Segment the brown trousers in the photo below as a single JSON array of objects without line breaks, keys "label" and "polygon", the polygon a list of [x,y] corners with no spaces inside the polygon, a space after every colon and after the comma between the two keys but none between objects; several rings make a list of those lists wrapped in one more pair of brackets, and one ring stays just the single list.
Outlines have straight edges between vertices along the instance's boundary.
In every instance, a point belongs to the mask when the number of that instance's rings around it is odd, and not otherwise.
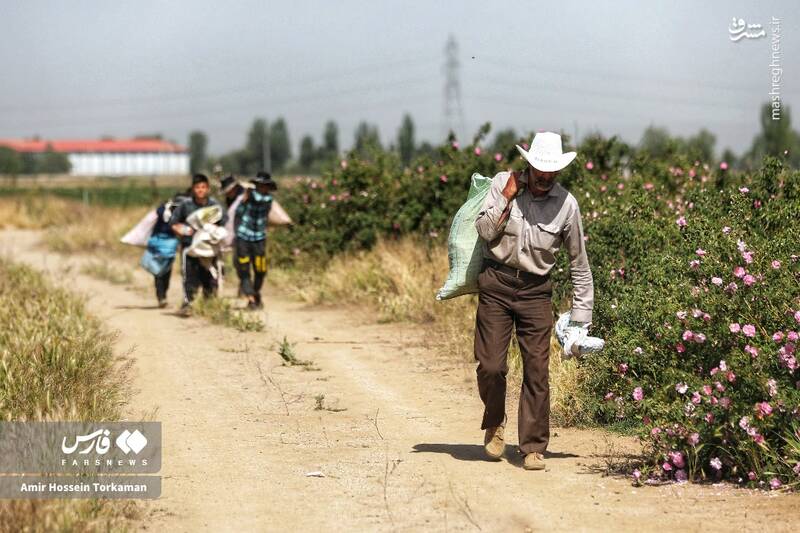
[{"label": "brown trousers", "polygon": [[545,453],[549,440],[549,364],[550,342],[553,319],[551,303],[552,281],[549,276],[526,281],[484,264],[478,279],[479,303],[477,311],[474,346],[479,394],[485,407],[481,429],[502,425],[505,414],[507,354],[514,325],[523,360],[523,377],[518,416],[519,449],[525,454],[534,452]]}]

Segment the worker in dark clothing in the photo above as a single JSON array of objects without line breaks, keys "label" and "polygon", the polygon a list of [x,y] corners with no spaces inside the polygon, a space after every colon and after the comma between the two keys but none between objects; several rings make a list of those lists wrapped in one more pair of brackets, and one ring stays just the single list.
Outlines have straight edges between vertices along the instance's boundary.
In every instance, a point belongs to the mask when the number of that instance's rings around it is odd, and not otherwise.
[{"label": "worker in dark clothing", "polygon": [[170,281],[175,253],[177,237],[169,223],[173,213],[181,203],[190,197],[189,191],[182,193],[178,193],[174,197],[159,205],[156,211],[157,218],[148,245],[163,256],[171,258],[169,264],[159,275],[154,276],[156,294],[159,308],[164,308],[168,304],[166,299]]},{"label": "worker in dark clothing", "polygon": [[[242,291],[248,300],[247,308],[251,310],[264,308],[261,297],[261,290],[267,270],[266,255],[266,230],[267,222],[272,203],[271,192],[277,190],[277,185],[268,172],[259,172],[257,177],[252,180],[256,189],[246,189],[242,200],[236,209],[234,226],[235,230],[235,252],[234,261],[241,284]],[[251,269],[254,275],[251,281]]]},{"label": "worker in dark clothing", "polygon": [[191,197],[178,206],[174,211],[170,220],[170,225],[175,233],[180,236],[182,263],[182,272],[184,291],[184,301],[180,311],[184,314],[189,314],[190,305],[198,288],[202,286],[204,296],[209,297],[215,295],[218,284],[211,272],[203,266],[200,258],[190,256],[184,252],[191,245],[194,228],[185,222],[191,214],[201,208],[217,205],[222,209],[222,218],[216,224],[223,227],[228,218],[223,207],[213,198],[209,196],[209,181],[206,175],[200,174],[195,174],[192,180]]}]

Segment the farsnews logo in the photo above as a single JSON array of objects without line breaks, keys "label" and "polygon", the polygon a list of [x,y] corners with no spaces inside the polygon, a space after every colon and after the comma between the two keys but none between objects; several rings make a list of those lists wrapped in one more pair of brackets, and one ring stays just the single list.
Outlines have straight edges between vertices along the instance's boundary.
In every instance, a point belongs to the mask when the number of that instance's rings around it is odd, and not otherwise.
[{"label": "farsnews logo", "polygon": [[[102,455],[106,454],[109,450],[111,446],[109,437],[110,431],[106,429],[100,429],[88,434],[76,436],[72,446],[67,446],[67,437],[65,436],[62,441],[62,451],[66,454],[73,454],[84,442],[89,444],[78,452],[80,454],[89,454],[94,450],[97,454]],[[123,451],[126,455],[132,452],[137,455],[147,444],[147,438],[137,429],[132,433],[126,429],[120,433],[115,442],[118,448]]]},{"label": "farsnews logo", "polygon": [[[147,466],[148,462],[147,458],[138,459],[134,457],[147,447],[148,439],[138,428],[132,432],[125,428],[115,437],[109,429],[101,428],[89,433],[72,436],[62,436],[61,451],[65,454],[74,457],[61,459],[61,465],[84,466]],[[112,439],[116,447],[119,451],[112,449]],[[127,459],[122,458],[129,455]],[[78,456],[87,456],[82,458]]]}]

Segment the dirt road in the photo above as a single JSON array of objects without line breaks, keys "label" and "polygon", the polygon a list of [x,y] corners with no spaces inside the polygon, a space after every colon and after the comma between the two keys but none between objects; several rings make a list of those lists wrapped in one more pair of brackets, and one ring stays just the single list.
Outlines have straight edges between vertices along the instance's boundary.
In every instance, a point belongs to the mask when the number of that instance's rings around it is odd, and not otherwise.
[{"label": "dirt road", "polygon": [[[177,282],[171,289],[172,309],[155,309],[148,276],[137,274],[134,288],[117,286],[79,274],[80,258],[64,258],[40,249],[34,232],[0,231],[0,253],[47,271],[66,287],[88,294],[91,310],[120,332],[117,349],[135,359],[135,394],[127,412],[131,420],[151,414],[164,425],[163,498],[147,506],[146,518],[134,525],[152,531],[400,530],[465,531],[621,530],[737,530],[763,527],[775,531],[798,530],[798,496],[714,486],[679,485],[633,488],[628,480],[601,475],[609,449],[630,450],[631,442],[602,432],[554,428],[545,472],[525,472],[513,446],[507,446],[508,461],[488,462],[482,457],[481,406],[474,387],[474,372],[472,364],[433,357],[424,346],[418,327],[374,324],[365,310],[306,307],[267,289],[266,332],[243,334],[193,318],[183,320],[173,314],[180,290]],[[284,336],[294,344],[297,357],[313,361],[314,370],[283,366],[275,347]],[[508,443],[516,443],[515,424],[510,422]],[[510,421],[515,420],[516,406],[510,406]]]}]

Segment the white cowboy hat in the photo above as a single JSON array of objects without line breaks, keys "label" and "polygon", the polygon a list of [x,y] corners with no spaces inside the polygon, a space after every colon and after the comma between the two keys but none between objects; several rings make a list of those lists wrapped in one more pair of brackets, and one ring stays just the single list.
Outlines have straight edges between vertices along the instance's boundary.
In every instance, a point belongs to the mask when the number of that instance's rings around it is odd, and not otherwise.
[{"label": "white cowboy hat", "polygon": [[534,137],[531,143],[531,148],[527,151],[517,144],[516,147],[522,156],[535,168],[544,172],[549,172],[558,171],[562,169],[572,162],[576,156],[576,152],[562,153],[562,143],[560,135],[552,132],[539,132]]}]

